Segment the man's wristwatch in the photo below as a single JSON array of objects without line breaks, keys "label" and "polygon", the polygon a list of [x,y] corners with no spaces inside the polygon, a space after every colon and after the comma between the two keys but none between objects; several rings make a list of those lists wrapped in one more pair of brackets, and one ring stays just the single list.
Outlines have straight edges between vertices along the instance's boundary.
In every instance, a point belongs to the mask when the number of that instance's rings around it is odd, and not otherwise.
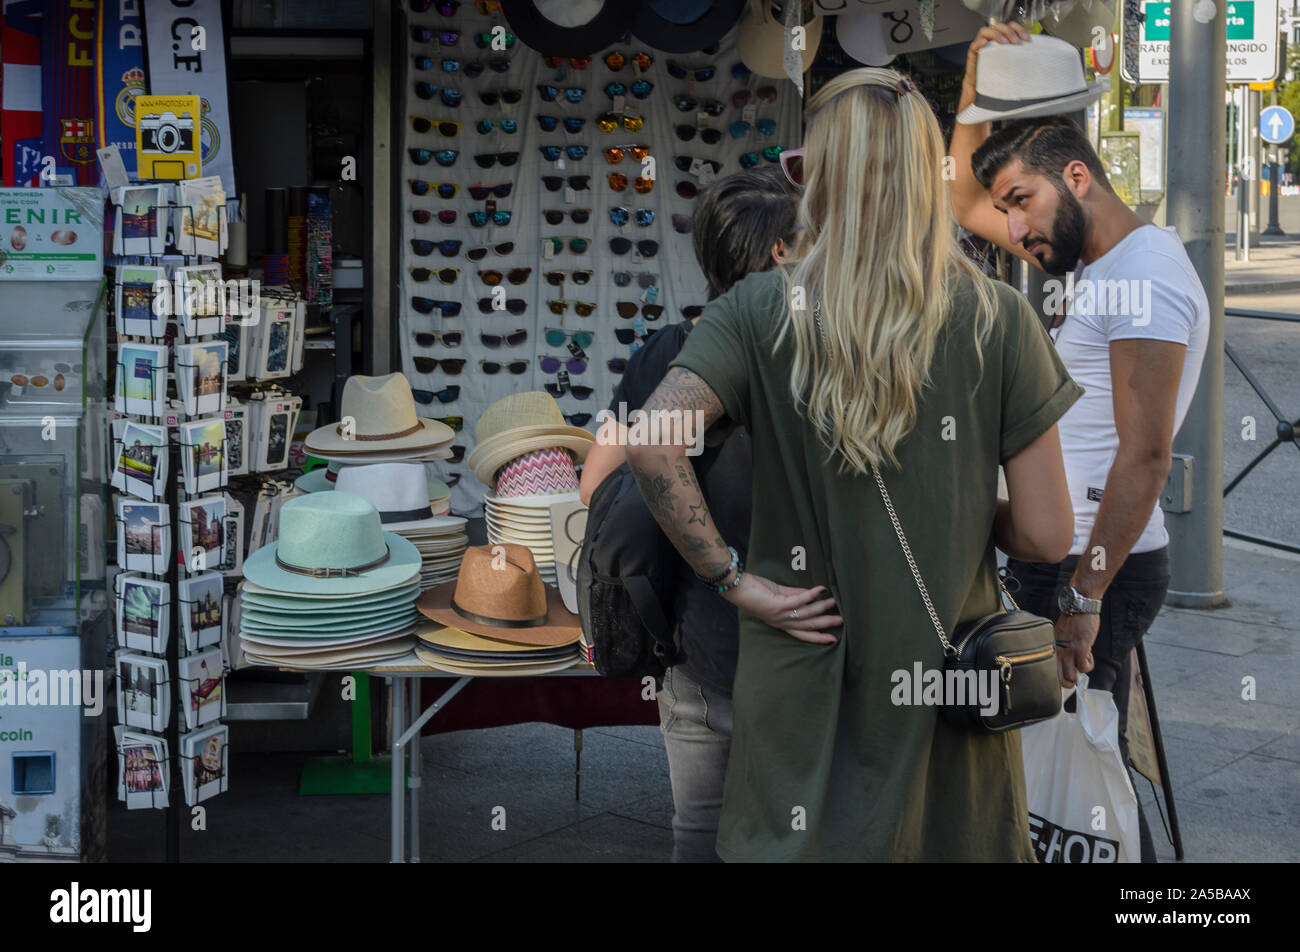
[{"label": "man's wristwatch", "polygon": [[1061,591],[1058,597],[1058,606],[1060,613],[1068,615],[1091,614],[1101,614],[1102,600],[1085,597],[1070,585],[1066,585]]}]

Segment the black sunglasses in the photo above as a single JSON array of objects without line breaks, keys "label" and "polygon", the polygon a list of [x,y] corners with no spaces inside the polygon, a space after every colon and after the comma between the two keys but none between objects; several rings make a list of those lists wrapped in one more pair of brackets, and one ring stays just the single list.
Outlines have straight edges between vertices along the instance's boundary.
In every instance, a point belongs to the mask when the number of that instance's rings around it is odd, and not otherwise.
[{"label": "black sunglasses", "polygon": [[[412,395],[416,402],[423,404],[430,404],[435,399],[444,404],[458,400],[460,393],[460,388],[457,384],[436,392],[422,389],[412,389]],[[460,460],[452,460],[456,463]]]},{"label": "black sunglasses", "polygon": [[590,188],[591,175],[573,175],[566,178],[562,176],[542,176],[543,186],[549,191],[554,192],[564,187],[566,180],[570,188],[576,191],[582,191]]},{"label": "black sunglasses", "polygon": [[526,301],[522,299],[506,299],[504,308],[495,308],[493,298],[489,297],[479,298],[477,304],[481,313],[490,314],[498,310],[505,310],[516,316],[524,314],[527,307]]},{"label": "black sunglasses", "polygon": [[554,397],[559,397],[567,393],[580,400],[589,399],[595,389],[589,386],[573,385],[569,385],[567,388],[551,382],[545,383],[545,389]]},{"label": "black sunglasses", "polygon": [[498,162],[504,167],[514,166],[518,161],[519,157],[519,152],[515,152],[476,154],[474,159],[478,166],[485,169],[493,167]]},{"label": "black sunglasses", "polygon": [[513,187],[513,183],[503,183],[491,186],[476,185],[467,187],[472,198],[479,201],[485,200],[490,195],[500,198],[508,197],[511,193]]}]

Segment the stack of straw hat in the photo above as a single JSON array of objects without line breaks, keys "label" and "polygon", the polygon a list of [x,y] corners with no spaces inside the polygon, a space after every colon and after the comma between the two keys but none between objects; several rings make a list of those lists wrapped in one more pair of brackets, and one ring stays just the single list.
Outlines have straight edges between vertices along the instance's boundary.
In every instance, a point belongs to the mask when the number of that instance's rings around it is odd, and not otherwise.
[{"label": "stack of straw hat", "polygon": [[303,669],[357,668],[409,654],[418,616],[413,603],[419,594],[421,554],[411,542],[383,529],[377,509],[360,496],[342,490],[296,497],[287,501],[281,510],[279,540],[258,549],[244,563],[245,580],[241,585],[240,637],[246,657],[253,663]]},{"label": "stack of straw hat", "polygon": [[556,583],[555,553],[551,533],[550,506],[579,499],[576,466],[584,460],[595,438],[589,431],[568,425],[557,403],[549,394],[539,391],[511,395],[487,407],[476,425],[476,444],[465,460],[478,479],[496,490],[485,497],[485,512],[489,542],[523,546],[529,549],[543,580],[553,587]]},{"label": "stack of straw hat", "polygon": [[416,547],[422,557],[420,583],[421,590],[455,579],[469,537],[464,533],[466,518],[434,514],[427,500],[427,482],[422,464],[382,463],[365,466],[347,466],[340,471],[336,491],[355,493],[370,502],[377,510],[384,529],[402,536]]},{"label": "stack of straw hat", "polygon": [[416,605],[429,622],[418,629],[417,656],[431,667],[460,675],[511,677],[552,673],[579,663],[581,630],[578,616],[566,610],[557,592],[543,583],[529,548],[508,544],[468,548],[455,581],[423,593]]}]

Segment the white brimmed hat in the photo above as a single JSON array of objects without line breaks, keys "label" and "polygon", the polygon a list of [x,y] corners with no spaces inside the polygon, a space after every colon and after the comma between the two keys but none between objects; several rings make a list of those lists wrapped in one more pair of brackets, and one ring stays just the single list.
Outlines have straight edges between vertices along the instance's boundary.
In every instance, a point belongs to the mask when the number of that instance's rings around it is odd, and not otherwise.
[{"label": "white brimmed hat", "polygon": [[576,463],[582,463],[595,439],[592,433],[581,428],[568,425],[556,401],[545,391],[531,391],[511,395],[489,406],[480,417],[476,426],[476,444],[466,457],[466,462],[480,481],[495,488],[495,475],[500,468],[516,458],[535,451],[559,447],[572,451]]},{"label": "white brimmed hat", "polygon": [[409,380],[399,372],[380,377],[354,375],[346,380],[340,403],[340,420],[353,423],[347,428],[342,422],[318,428],[306,436],[305,445],[308,452],[324,456],[381,454],[434,449],[450,442],[454,435],[451,429],[440,421],[417,417]]},{"label": "white brimmed hat", "polygon": [[335,492],[353,492],[370,502],[377,509],[384,531],[403,532],[417,530],[443,530],[449,533],[464,527],[465,520],[457,517],[435,516],[430,506],[424,464],[399,462],[357,466],[343,466],[339,472]]},{"label": "white brimmed hat", "polygon": [[1099,99],[1110,87],[1106,76],[1086,84],[1078,49],[1063,40],[1040,34],[1019,43],[990,43],[978,51],[976,102],[957,115],[956,122],[963,124],[976,124],[988,121],[1041,117],[1074,112]]}]

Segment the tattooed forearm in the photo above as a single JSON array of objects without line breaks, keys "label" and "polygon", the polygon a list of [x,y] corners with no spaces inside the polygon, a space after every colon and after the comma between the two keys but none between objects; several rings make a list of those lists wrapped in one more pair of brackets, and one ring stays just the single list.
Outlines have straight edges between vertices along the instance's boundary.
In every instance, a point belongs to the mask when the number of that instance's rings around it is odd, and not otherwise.
[{"label": "tattooed forearm", "polygon": [[[709,518],[709,511],[693,469],[686,459],[685,446],[667,439],[656,439],[645,445],[628,446],[628,461],[648,506],[666,535],[697,574],[711,578],[723,574],[731,563],[726,544]],[[702,378],[682,368],[672,368],[642,408],[649,416],[652,428],[672,411],[702,412],[705,429],[726,412],[717,396]],[[702,528],[689,530],[692,523]]]}]

